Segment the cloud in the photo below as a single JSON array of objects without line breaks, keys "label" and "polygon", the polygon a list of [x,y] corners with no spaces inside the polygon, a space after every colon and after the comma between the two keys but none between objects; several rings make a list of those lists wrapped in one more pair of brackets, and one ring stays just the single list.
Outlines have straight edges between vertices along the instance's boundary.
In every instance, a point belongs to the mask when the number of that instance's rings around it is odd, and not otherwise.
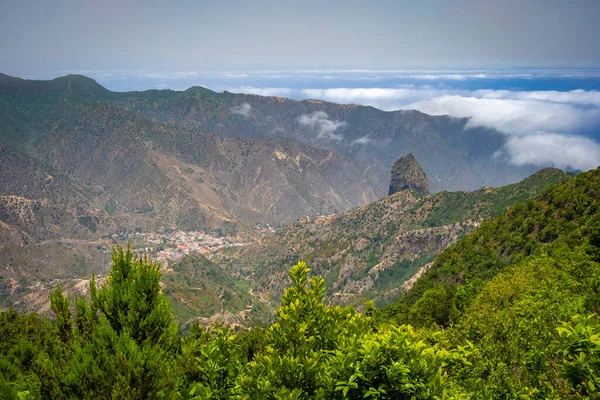
[{"label": "cloud", "polygon": [[482,73],[476,74],[442,73],[443,74],[438,73],[434,74],[420,74],[404,75],[403,77],[410,79],[421,80],[456,80],[479,79],[484,79],[488,77],[487,75]]},{"label": "cloud", "polygon": [[243,103],[240,105],[235,106],[230,109],[231,113],[236,114],[242,115],[245,117],[249,117],[251,113],[252,109],[252,106],[248,103]]},{"label": "cloud", "polygon": [[225,78],[234,78],[232,79],[248,78],[249,76],[249,75],[245,73],[227,73],[223,75],[221,75]]},{"label": "cloud", "polygon": [[308,127],[318,133],[317,137],[326,139],[339,141],[343,139],[343,134],[335,134],[335,131],[347,125],[347,123],[343,121],[338,121],[330,120],[327,113],[323,111],[316,111],[309,114],[303,114],[296,119],[299,125]]},{"label": "cloud", "polygon": [[600,91],[587,91],[579,89],[580,90],[564,91],[520,91],[498,90],[478,90],[473,92],[474,97],[505,99],[536,100],[558,103],[570,103],[580,105],[591,105],[600,107]]},{"label": "cloud", "polygon": [[367,144],[372,141],[374,141],[367,136],[369,135],[367,135],[365,136],[364,136],[354,140],[351,144],[352,146],[356,144],[362,144],[360,145]]},{"label": "cloud", "polygon": [[467,127],[480,126],[494,128],[508,136],[505,146],[502,150],[507,154],[510,162],[516,165],[528,164],[587,170],[597,167],[600,163],[600,145],[587,137],[574,135],[600,126],[600,108],[587,106],[594,103],[595,93],[583,92],[579,93],[538,93],[509,92],[501,93],[488,93],[482,98],[457,96],[443,96],[407,105],[407,109],[415,109],[433,115],[445,114],[457,117],[470,117]]},{"label": "cloud", "polygon": [[[579,135],[591,132],[600,132],[600,91],[591,90],[551,91],[473,90],[453,89],[425,86],[417,87],[409,86],[392,88],[309,88],[301,89],[285,88],[251,89],[255,94],[288,96],[297,99],[316,99],[345,104],[353,103],[372,106],[386,111],[415,109],[431,115],[448,115],[461,118],[470,118],[467,128],[482,127],[493,128],[507,135],[506,146],[500,150],[513,163],[519,165],[528,163],[543,166],[570,167],[585,170],[600,165],[600,156],[596,150],[599,145],[594,140]],[[318,126],[320,115],[305,116],[302,120],[306,125]],[[363,144],[368,141],[366,137],[355,140],[352,144]],[[342,135],[333,135],[340,141]]]},{"label": "cloud", "polygon": [[247,86],[243,86],[236,88],[229,88],[228,91],[235,93],[240,93],[253,94],[261,96],[283,96],[296,97],[298,91],[290,88],[259,88]]},{"label": "cloud", "polygon": [[538,131],[549,131],[569,133],[588,129],[600,123],[600,109],[595,108],[589,109],[577,107],[573,104],[536,100],[527,100],[500,98],[485,98],[467,97],[455,95],[447,95],[410,104],[403,107],[405,109],[415,109],[431,115],[447,115],[471,118],[467,127],[476,127],[481,126],[493,128],[510,135],[522,135]]},{"label": "cloud", "polygon": [[419,90],[404,88],[332,88],[328,89],[302,89],[300,93],[305,98],[311,98],[346,104],[353,103],[365,105],[370,105],[382,109],[399,109],[403,103],[405,104],[432,96],[440,92],[434,89],[430,94],[427,89]]},{"label": "cloud", "polygon": [[584,171],[598,167],[600,159],[600,145],[594,141],[586,137],[570,135],[562,135],[553,133],[538,132],[523,136],[513,136],[508,139],[505,147],[510,156],[513,163],[517,165],[531,164],[540,165],[552,165],[561,168],[567,168],[578,169]]},{"label": "cloud", "polygon": [[575,90],[562,92],[558,91],[525,91],[491,90],[486,89],[473,91],[425,86],[404,85],[403,87],[387,88],[306,88],[302,89],[273,87],[269,88],[258,88],[247,86],[227,89],[236,93],[248,93],[266,96],[286,96],[297,99],[304,99],[311,98],[346,104],[353,103],[372,106],[383,110],[390,111],[406,108],[409,104],[424,100],[429,100],[443,96],[456,96],[493,99],[520,100],[537,100],[552,103],[564,103],[578,105],[587,105],[600,107],[600,91]]}]

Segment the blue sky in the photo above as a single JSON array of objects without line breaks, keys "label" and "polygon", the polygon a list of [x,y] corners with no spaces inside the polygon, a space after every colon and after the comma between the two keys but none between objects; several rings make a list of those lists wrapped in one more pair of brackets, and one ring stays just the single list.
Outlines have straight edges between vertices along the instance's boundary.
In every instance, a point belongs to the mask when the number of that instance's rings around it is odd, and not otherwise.
[{"label": "blue sky", "polygon": [[489,126],[506,134],[505,152],[513,163],[587,170],[600,165],[600,23],[600,0],[486,0],[292,1],[256,1],[58,0],[0,0],[0,72],[31,79],[49,79],[70,73],[89,75],[111,90],[186,89],[197,84],[216,90],[292,97],[297,99],[314,98],[337,102],[369,105],[386,110],[415,109],[428,113],[471,118],[471,126]]}]

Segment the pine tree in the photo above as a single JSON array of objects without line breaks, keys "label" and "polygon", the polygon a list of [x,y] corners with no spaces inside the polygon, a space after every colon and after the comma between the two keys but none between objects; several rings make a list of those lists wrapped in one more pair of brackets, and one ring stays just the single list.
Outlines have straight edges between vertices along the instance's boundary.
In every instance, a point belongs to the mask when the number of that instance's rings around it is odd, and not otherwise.
[{"label": "pine tree", "polygon": [[126,333],[140,345],[145,343],[170,345],[176,334],[177,330],[168,298],[161,291],[160,280],[161,276],[158,263],[149,261],[146,257],[134,257],[128,245],[126,251],[119,247],[113,248],[113,265],[106,284],[98,290],[91,290],[93,306],[104,314],[112,327],[118,334]]}]

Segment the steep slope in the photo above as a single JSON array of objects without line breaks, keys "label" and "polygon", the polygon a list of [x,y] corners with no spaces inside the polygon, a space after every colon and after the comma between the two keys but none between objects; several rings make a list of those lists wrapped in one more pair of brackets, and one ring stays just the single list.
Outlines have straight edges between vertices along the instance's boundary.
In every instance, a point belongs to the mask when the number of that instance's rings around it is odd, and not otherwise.
[{"label": "steep slope", "polygon": [[79,217],[83,221],[96,219],[100,214],[92,196],[85,192],[84,188],[71,180],[68,176],[43,164],[39,161],[18,151],[12,146],[0,144],[0,203],[0,221],[22,231],[28,236],[29,242],[60,237],[84,237],[88,234],[96,234],[91,224],[82,224],[76,221]]},{"label": "steep slope", "polygon": [[[381,183],[364,175],[356,163],[329,151],[319,150],[290,139],[245,140],[212,136],[198,131],[165,126],[147,121],[105,102],[120,95],[108,91],[90,79],[79,76],[69,76],[46,82],[9,79],[0,83],[1,117],[8,122],[2,126],[1,140],[14,146],[24,153],[67,175],[93,197],[96,207],[108,209],[110,214],[125,213],[135,218],[141,226],[153,228],[162,225],[193,229],[225,226],[230,230],[240,223],[247,225],[257,223],[286,224],[304,215],[316,215],[326,212],[337,212],[376,200],[375,190]],[[12,184],[18,186],[23,182],[17,179]]]},{"label": "steep slope", "polygon": [[600,324],[597,317],[600,306],[600,168],[579,175],[534,197],[483,223],[478,229],[441,253],[434,264],[398,302],[375,312],[376,318],[383,324],[405,324],[437,330],[448,338],[448,346],[466,346],[468,363],[455,372],[462,387],[474,398],[582,398],[597,398],[600,366],[598,360]]},{"label": "steep slope", "polygon": [[[299,101],[278,97],[266,97],[253,95],[213,92],[207,89],[195,87],[182,92],[164,91],[151,91],[140,93],[124,93],[117,99],[111,100],[116,106],[131,110],[154,121],[217,133],[222,136],[251,138],[292,137],[316,147],[335,151],[358,162],[365,172],[378,176],[381,182],[387,182],[392,165],[399,156],[411,152],[416,156],[430,181],[430,189],[434,192],[445,190],[473,190],[485,186],[498,186],[513,183],[535,172],[538,168],[513,166],[505,160],[492,156],[503,146],[504,136],[498,132],[482,128],[468,128],[468,119],[458,119],[445,116],[431,116],[415,111],[386,112],[370,107],[355,105],[343,105],[313,100]],[[376,190],[381,197],[387,193],[387,184]]]},{"label": "steep slope", "polygon": [[165,292],[170,299],[177,319],[186,327],[190,326],[193,321],[204,321],[248,324],[251,313],[261,306],[261,301],[256,299],[252,294],[250,283],[244,276],[233,274],[213,263],[201,255],[194,255],[185,257],[171,268],[163,272],[162,281],[165,285]]},{"label": "steep slope", "polygon": [[586,239],[590,227],[600,221],[600,168],[579,175],[551,189],[536,197],[517,205],[498,217],[485,222],[474,232],[440,254],[433,265],[402,298],[402,303],[413,304],[427,290],[440,285],[456,286],[479,279],[489,280],[508,265],[529,255],[542,253],[547,247],[556,242],[563,242],[571,247],[582,244]]},{"label": "steep slope", "polygon": [[507,208],[538,194],[547,188],[568,179],[571,175],[556,169],[545,169],[519,183],[499,188],[486,188],[473,192],[443,192],[436,194],[422,194],[406,190],[343,214],[301,219],[289,228],[268,236],[255,245],[238,250],[225,252],[221,261],[233,269],[243,267],[254,269],[258,289],[266,296],[279,297],[286,283],[287,269],[298,260],[306,261],[314,272],[323,275],[327,283],[330,301],[342,304],[361,304],[366,300],[374,298],[381,304],[388,302],[398,296],[411,285],[412,281],[403,286],[416,272],[426,270],[437,254],[480,225],[482,220],[503,213]]},{"label": "steep slope", "polygon": [[[170,299],[176,319],[187,329],[193,321],[204,321],[248,324],[253,314],[259,311],[263,302],[251,293],[250,282],[244,276],[226,271],[199,254],[192,254],[162,270],[162,290]],[[34,312],[46,315],[50,314],[50,295],[59,285],[70,297],[81,296],[89,297],[89,286],[92,272],[82,264],[79,277],[56,276],[36,282],[29,279],[14,280],[7,277],[0,279],[0,308],[9,306],[22,313]],[[82,263],[86,258],[86,248],[74,246],[70,252],[64,248],[62,259],[68,263]],[[41,245],[30,251],[31,257],[36,257],[36,248],[47,252],[48,260],[37,259],[38,263],[51,267],[54,253],[57,248]],[[110,265],[110,251],[97,251],[94,255],[107,265]],[[98,284],[104,283],[109,270],[105,267],[95,271]]]}]

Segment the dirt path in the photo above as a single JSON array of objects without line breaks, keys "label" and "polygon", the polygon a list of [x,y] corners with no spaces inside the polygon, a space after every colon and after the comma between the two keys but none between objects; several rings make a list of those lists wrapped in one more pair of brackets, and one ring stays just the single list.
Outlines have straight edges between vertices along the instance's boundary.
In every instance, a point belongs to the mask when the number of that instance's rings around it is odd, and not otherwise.
[{"label": "dirt path", "polygon": [[[252,286],[249,290],[249,294],[254,297],[258,297],[261,301],[270,305],[272,305],[273,304],[269,301],[265,300],[262,296],[263,295],[255,294],[254,295],[253,290]],[[255,280],[251,277],[244,277],[247,281],[251,281],[253,286],[254,284],[255,286]]]}]

